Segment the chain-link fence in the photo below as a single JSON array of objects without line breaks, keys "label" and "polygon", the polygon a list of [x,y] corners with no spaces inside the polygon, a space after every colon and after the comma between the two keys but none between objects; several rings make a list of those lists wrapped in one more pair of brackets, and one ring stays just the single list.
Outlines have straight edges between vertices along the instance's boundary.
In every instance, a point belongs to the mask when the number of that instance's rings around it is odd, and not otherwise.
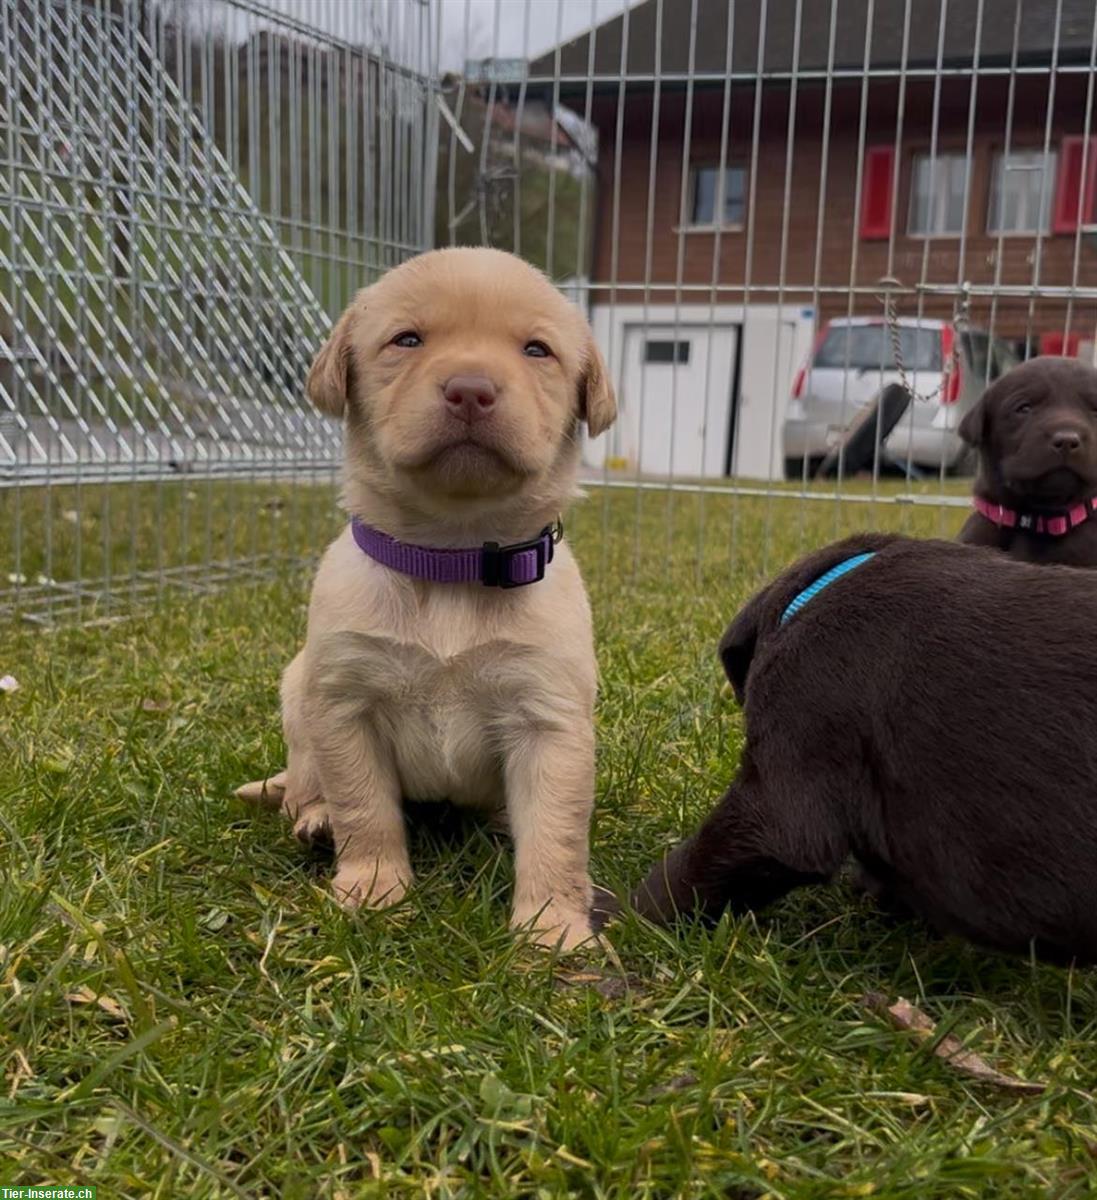
[{"label": "chain-link fence", "polygon": [[619,389],[620,419],[606,436],[584,447],[584,471],[595,497],[576,515],[591,565],[640,574],[669,560],[702,576],[750,555],[761,566],[852,525],[949,533],[969,503],[971,455],[957,427],[988,381],[1035,353],[1093,358],[1097,326],[1097,140],[1093,131],[1097,12],[1091,0],[336,0],[0,0],[0,513],[5,531],[0,603],[33,619],[110,617],[142,597],[271,571],[317,552],[336,520],[331,487],[339,433],[306,406],[300,381],[328,326],[354,288],[430,244],[487,243],[515,250],[543,268],[586,307]]}]

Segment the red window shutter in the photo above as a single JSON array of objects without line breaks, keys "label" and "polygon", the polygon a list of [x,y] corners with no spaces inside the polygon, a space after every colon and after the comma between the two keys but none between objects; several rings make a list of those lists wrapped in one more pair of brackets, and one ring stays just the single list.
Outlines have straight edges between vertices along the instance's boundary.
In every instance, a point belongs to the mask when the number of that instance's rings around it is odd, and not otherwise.
[{"label": "red window shutter", "polygon": [[[1097,196],[1097,137],[1072,136],[1063,138],[1060,150],[1052,224],[1053,233],[1074,234],[1080,222],[1087,225],[1094,220],[1095,200]],[[1083,180],[1083,158],[1085,175]]]},{"label": "red window shutter", "polygon": [[886,239],[890,237],[892,224],[892,198],[895,154],[894,145],[879,145],[866,148],[860,219],[860,235],[862,239]]},{"label": "red window shutter", "polygon": [[1065,338],[1062,331],[1041,334],[1039,342],[1039,350],[1041,355],[1077,357],[1080,347],[1080,335],[1074,332],[1068,333]]}]

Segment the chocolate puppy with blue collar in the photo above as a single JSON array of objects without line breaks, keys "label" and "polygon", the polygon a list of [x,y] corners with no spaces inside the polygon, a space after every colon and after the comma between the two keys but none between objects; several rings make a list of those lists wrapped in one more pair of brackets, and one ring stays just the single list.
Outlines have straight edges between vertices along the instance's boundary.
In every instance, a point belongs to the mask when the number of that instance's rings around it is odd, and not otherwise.
[{"label": "chocolate puppy with blue collar", "polygon": [[631,898],[637,912],[660,924],[688,912],[715,921],[723,911],[757,910],[798,886],[827,881],[852,855],[898,904],[928,919],[938,930],[1002,950],[1035,953],[1053,960],[1097,961],[1097,632],[1097,577],[1083,570],[1018,563],[992,550],[874,533],[842,541],[802,559],[752,599],[731,624],[718,647],[724,668],[746,715],[746,740],[737,777],[702,826],[653,868]]}]

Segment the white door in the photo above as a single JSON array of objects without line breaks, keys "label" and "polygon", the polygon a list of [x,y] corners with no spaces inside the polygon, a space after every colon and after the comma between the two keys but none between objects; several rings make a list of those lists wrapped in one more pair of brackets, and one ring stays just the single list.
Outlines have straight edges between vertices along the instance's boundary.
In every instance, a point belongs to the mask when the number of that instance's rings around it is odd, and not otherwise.
[{"label": "white door", "polygon": [[738,350],[737,328],[731,325],[705,326],[684,324],[631,326],[626,331],[622,395],[620,399],[621,431],[627,441],[624,452],[643,474],[662,476],[721,476],[725,473],[735,362]]}]

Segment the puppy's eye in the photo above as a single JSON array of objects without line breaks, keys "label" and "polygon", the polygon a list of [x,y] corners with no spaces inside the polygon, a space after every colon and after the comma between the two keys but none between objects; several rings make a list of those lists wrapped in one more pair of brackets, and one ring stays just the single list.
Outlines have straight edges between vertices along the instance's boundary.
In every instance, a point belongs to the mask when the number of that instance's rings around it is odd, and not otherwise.
[{"label": "puppy's eye", "polygon": [[539,358],[546,358],[551,356],[551,350],[544,342],[537,340],[533,340],[525,344],[523,351],[525,356]]},{"label": "puppy's eye", "polygon": [[417,348],[423,345],[422,337],[413,331],[403,331],[392,338],[390,344],[402,348]]},{"label": "puppy's eye", "polygon": [[1017,406],[1014,410],[1016,414],[1022,415],[1030,413],[1033,407],[1031,403],[1026,401]]}]

